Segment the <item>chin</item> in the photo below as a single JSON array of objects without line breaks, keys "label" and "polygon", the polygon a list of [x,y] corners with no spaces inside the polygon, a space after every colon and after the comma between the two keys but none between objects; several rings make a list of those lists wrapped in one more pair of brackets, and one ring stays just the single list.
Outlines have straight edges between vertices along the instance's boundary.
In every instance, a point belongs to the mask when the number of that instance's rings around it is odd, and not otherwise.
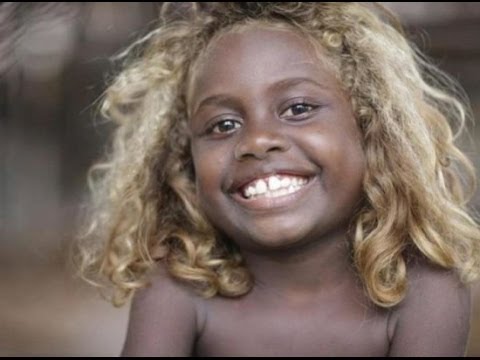
[{"label": "chin", "polygon": [[268,250],[279,250],[288,249],[299,245],[306,241],[305,234],[301,234],[296,231],[295,232],[291,231],[279,230],[281,231],[271,231],[267,233],[262,234],[256,233],[251,233],[247,235],[250,243],[255,247],[259,249]]}]

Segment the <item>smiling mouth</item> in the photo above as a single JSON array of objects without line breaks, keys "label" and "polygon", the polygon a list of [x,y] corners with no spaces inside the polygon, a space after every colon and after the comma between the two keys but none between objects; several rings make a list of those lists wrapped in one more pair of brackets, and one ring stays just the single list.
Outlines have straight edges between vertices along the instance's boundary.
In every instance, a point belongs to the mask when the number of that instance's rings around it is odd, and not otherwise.
[{"label": "smiling mouth", "polygon": [[253,180],[240,188],[235,192],[231,194],[233,200],[243,208],[248,210],[253,211],[257,214],[291,210],[295,206],[308,197],[309,190],[316,183],[317,175],[307,176],[284,174],[274,174],[266,177]]},{"label": "smiling mouth", "polygon": [[238,191],[243,198],[246,199],[271,198],[277,198],[298,192],[310,181],[311,177],[287,175],[280,175],[272,175],[262,179],[257,179],[245,185]]}]

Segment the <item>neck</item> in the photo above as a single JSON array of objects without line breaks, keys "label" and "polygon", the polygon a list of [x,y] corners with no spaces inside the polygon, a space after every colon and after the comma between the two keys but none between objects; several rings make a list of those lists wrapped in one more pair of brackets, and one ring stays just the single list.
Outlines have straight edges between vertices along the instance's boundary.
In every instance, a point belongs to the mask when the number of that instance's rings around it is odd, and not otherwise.
[{"label": "neck", "polygon": [[265,292],[265,291],[280,294],[284,297],[293,297],[317,295],[321,293],[330,292],[352,278],[353,272],[345,232],[335,234],[317,241],[293,248],[265,252],[242,250],[247,266],[253,275],[255,280],[254,291]]}]

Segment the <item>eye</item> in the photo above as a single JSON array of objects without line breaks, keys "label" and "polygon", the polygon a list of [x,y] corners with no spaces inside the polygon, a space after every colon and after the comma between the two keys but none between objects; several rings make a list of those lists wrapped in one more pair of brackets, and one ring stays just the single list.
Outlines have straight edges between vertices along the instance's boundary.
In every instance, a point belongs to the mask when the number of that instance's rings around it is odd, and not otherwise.
[{"label": "eye", "polygon": [[238,121],[230,119],[224,119],[226,120],[221,120],[213,124],[212,126],[207,129],[207,133],[224,134],[230,133],[241,127],[241,123]]},{"label": "eye", "polygon": [[289,117],[293,117],[308,113],[314,110],[319,107],[316,105],[314,105],[303,102],[299,102],[291,105],[280,115],[282,116]]}]

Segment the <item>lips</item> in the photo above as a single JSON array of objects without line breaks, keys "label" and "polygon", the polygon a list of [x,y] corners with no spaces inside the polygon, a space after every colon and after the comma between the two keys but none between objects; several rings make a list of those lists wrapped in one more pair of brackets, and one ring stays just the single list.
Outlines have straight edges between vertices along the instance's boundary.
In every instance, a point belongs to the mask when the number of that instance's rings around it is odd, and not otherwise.
[{"label": "lips", "polygon": [[235,178],[228,191],[234,200],[243,207],[255,211],[270,211],[290,208],[306,194],[313,185],[318,174],[312,170],[300,169],[296,168],[268,169],[263,168],[241,177]]},{"label": "lips", "polygon": [[[275,213],[279,211],[283,212],[292,210],[305,200],[309,198],[310,189],[315,186],[318,178],[314,176],[282,175],[277,174],[275,175],[269,175],[254,179],[246,184],[237,191],[231,194],[232,199],[243,208],[258,214],[263,213]],[[293,179],[297,179],[296,185],[289,185],[289,187],[281,187],[275,190],[270,190],[266,182],[274,177],[278,177],[284,180],[288,178]],[[249,191],[254,187],[260,186],[260,194],[253,194]]]},{"label": "lips", "polygon": [[279,177],[281,179],[287,177],[303,178],[308,179],[314,176],[316,172],[302,169],[284,169],[260,169],[256,171],[252,171],[245,175],[234,178],[232,184],[228,188],[228,192],[231,194],[239,192],[242,192],[243,189],[250,184],[260,180],[264,181],[269,179],[270,177],[275,176]]},{"label": "lips", "polygon": [[238,192],[246,199],[264,196],[269,197],[277,197],[286,195],[297,191],[308,183],[309,179],[308,177],[280,174],[277,174],[254,180],[241,187]]}]

